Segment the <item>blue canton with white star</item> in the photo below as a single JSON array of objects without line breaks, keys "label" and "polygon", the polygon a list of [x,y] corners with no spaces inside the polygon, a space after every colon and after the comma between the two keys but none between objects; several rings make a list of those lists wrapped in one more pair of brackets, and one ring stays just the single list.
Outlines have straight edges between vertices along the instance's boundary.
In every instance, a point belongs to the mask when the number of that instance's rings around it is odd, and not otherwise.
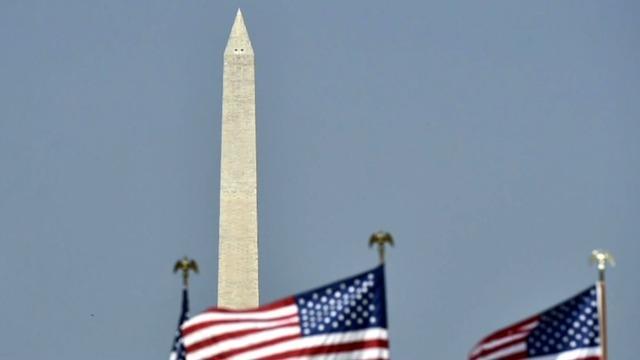
[{"label": "blue canton with white star", "polygon": [[310,336],[320,334],[339,333],[370,328],[387,328],[384,273],[384,269],[382,265],[372,270],[295,296],[302,334],[304,336]]},{"label": "blue canton with white star", "polygon": [[182,296],[182,300],[181,311],[176,332],[172,346],[171,352],[169,358],[171,360],[186,360],[186,350],[184,345],[182,341],[182,332],[180,327],[185,321],[189,319],[189,307],[188,290],[185,288],[183,288]]},{"label": "blue canton with white star", "polygon": [[532,330],[527,339],[527,351],[530,356],[540,356],[558,353],[583,348],[600,346],[597,295],[596,287],[593,286],[574,297],[546,311],[540,315],[540,323]]}]

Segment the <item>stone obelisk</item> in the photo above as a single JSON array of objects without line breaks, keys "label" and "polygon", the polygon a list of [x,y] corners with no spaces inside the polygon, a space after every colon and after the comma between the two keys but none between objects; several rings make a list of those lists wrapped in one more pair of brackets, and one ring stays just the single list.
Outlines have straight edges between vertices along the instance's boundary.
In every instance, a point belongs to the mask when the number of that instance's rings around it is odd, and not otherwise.
[{"label": "stone obelisk", "polygon": [[257,181],[256,148],[255,90],[254,54],[241,11],[238,10],[224,53],[221,159],[219,246],[218,306],[236,309],[240,309],[258,306],[259,300],[258,267]]}]

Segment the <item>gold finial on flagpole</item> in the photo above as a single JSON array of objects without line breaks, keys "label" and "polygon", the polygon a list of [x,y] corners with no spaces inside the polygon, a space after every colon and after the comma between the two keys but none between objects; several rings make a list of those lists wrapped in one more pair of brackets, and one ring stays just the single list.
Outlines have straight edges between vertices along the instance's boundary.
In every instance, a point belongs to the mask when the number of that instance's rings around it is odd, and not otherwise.
[{"label": "gold finial on flagpole", "polygon": [[189,273],[191,271],[197,273],[199,272],[198,265],[196,261],[192,259],[190,259],[185,255],[181,260],[179,260],[175,263],[173,272],[175,273],[181,270],[183,279],[183,285],[186,289],[188,287]]},{"label": "gold finial on flagpole", "polygon": [[592,251],[591,259],[591,263],[596,264],[599,272],[599,281],[605,281],[605,271],[608,263],[611,267],[615,267],[615,259],[611,253],[604,250],[597,249]]},{"label": "gold finial on flagpole", "polygon": [[377,244],[380,261],[381,264],[384,263],[385,244],[394,245],[394,241],[392,236],[389,232],[379,231],[370,236],[369,243],[369,247],[373,247],[372,246]]},{"label": "gold finial on flagpole", "polygon": [[613,256],[610,252],[603,250],[597,249],[592,251],[591,258],[591,263],[597,265],[598,273],[598,281],[597,285],[598,293],[599,316],[600,334],[602,354],[602,360],[608,360],[608,347],[607,324],[606,290],[605,283],[605,272],[608,264],[613,268],[615,265],[615,260]]}]

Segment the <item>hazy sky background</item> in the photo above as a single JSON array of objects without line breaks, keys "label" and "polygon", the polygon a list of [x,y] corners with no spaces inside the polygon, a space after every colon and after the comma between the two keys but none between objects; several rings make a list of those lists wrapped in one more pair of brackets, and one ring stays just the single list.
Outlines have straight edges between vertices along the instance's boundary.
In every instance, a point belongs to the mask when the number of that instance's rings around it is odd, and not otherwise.
[{"label": "hazy sky background", "polygon": [[393,359],[463,359],[475,342],[490,332],[548,307],[592,284],[597,274],[587,261],[593,247],[609,248],[620,262],[609,274],[611,359],[636,359],[640,317],[640,1],[228,1],[200,0],[96,1],[0,0],[0,340],[0,359],[166,359],[179,313],[180,277],[170,273],[175,260],[186,254],[198,259],[203,273],[192,280],[192,314],[216,302],[222,54],[237,7],[242,7],[256,53],[261,273],[261,299],[264,303],[374,267],[377,253],[367,248],[368,235],[380,228],[395,235],[397,246],[389,251],[387,273],[392,355]]}]

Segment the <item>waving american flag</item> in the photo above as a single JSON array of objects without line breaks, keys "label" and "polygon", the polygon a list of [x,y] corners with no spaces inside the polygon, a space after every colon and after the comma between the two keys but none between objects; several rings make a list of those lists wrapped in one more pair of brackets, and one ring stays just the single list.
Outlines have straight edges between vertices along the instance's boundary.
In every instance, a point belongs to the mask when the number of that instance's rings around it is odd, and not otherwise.
[{"label": "waving american flag", "polygon": [[186,360],[225,359],[268,360],[287,359],[329,359],[360,360],[389,359],[385,294],[384,267],[380,266],[374,269],[323,287],[292,296],[261,307],[247,310],[210,309],[185,322],[182,327],[183,339],[187,353]]},{"label": "waving american flag", "polygon": [[479,342],[469,355],[469,360],[513,360],[526,359],[549,360],[597,360],[601,358],[597,286],[592,286],[573,297],[539,314],[491,334]]}]

